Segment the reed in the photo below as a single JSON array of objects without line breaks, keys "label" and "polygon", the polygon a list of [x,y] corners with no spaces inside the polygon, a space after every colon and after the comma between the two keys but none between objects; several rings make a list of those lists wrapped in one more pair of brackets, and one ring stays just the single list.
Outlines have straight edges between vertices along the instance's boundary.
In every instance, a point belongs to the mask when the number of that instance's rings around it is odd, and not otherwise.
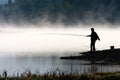
[{"label": "reed", "polygon": [[69,74],[61,73],[50,72],[49,74],[49,72],[45,74],[42,75],[38,74],[32,74],[31,71],[23,72],[24,73],[19,76],[9,77],[7,77],[7,72],[8,71],[4,72],[6,75],[6,76],[2,76],[1,75],[0,80],[120,80],[120,72],[111,73],[113,72],[109,73],[95,73],[91,74],[93,73],[89,74],[84,74],[70,73]]}]

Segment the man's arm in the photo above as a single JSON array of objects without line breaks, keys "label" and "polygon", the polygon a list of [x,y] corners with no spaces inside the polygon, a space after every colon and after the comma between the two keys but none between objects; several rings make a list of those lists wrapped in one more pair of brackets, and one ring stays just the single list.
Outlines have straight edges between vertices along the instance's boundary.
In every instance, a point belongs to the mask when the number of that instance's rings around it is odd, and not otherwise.
[{"label": "man's arm", "polygon": [[98,37],[99,42],[100,40],[100,38]]},{"label": "man's arm", "polygon": [[91,37],[91,35],[87,35],[87,37]]},{"label": "man's arm", "polygon": [[97,34],[97,38],[100,42],[100,39],[98,35]]}]

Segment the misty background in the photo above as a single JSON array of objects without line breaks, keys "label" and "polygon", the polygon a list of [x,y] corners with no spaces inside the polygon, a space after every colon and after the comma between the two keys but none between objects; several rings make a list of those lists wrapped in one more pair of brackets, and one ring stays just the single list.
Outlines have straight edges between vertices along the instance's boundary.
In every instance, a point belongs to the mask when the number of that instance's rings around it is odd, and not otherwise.
[{"label": "misty background", "polygon": [[120,38],[116,35],[120,34],[119,32],[120,10],[120,0],[58,0],[7,0],[0,0],[0,52],[6,53],[8,54],[0,54],[1,55],[13,55],[18,55],[15,53],[19,53],[19,55],[25,55],[29,53],[29,55],[36,54],[36,55],[40,54],[47,55],[58,55],[60,52],[60,55],[69,53],[73,54],[77,54],[80,52],[85,51],[89,51],[90,39],[91,38],[81,36],[77,36],[59,35],[42,35],[48,33],[72,34],[85,35],[89,35],[91,32],[89,28],[94,27],[96,32],[97,32],[101,39],[101,42],[97,41],[96,46],[97,50],[109,49],[110,46],[115,46],[115,48],[119,48],[120,47],[119,42]]}]

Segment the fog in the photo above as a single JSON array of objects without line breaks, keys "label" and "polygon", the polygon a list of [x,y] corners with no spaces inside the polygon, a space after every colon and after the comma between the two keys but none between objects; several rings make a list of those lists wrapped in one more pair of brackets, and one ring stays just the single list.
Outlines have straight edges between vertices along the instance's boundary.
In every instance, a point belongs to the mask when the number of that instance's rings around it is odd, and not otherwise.
[{"label": "fog", "polygon": [[[68,34],[88,35],[92,32],[91,31],[90,28],[94,26],[95,30],[98,34],[101,40],[96,42],[96,49],[98,50],[109,49],[111,45],[112,46],[115,46],[115,48],[119,48],[120,46],[120,39],[119,34],[120,34],[118,25],[115,26],[111,25],[76,25],[75,27],[75,25],[67,27],[63,25],[59,24],[55,25],[57,24],[51,25],[53,24],[37,25],[38,26],[33,25],[19,25],[19,27],[15,25],[11,25],[1,25],[0,32],[0,56],[7,55],[11,56],[22,55],[46,55],[44,56],[53,55],[59,55],[70,54],[74,55],[84,51],[89,51],[90,39],[89,37],[81,36],[60,35],[55,34],[51,34],[51,33]],[[117,27],[118,28],[113,28],[113,27]],[[27,27],[29,26],[29,28]]]}]

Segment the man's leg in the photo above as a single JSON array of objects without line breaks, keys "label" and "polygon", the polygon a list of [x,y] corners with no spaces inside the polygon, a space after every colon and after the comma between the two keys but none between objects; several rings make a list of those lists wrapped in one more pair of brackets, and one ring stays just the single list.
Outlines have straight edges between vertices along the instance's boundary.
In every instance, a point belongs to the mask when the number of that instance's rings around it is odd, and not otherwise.
[{"label": "man's leg", "polygon": [[93,42],[91,40],[90,49],[91,53],[93,50]]},{"label": "man's leg", "polygon": [[95,44],[96,41],[93,41],[93,51],[95,52],[96,51]]}]

